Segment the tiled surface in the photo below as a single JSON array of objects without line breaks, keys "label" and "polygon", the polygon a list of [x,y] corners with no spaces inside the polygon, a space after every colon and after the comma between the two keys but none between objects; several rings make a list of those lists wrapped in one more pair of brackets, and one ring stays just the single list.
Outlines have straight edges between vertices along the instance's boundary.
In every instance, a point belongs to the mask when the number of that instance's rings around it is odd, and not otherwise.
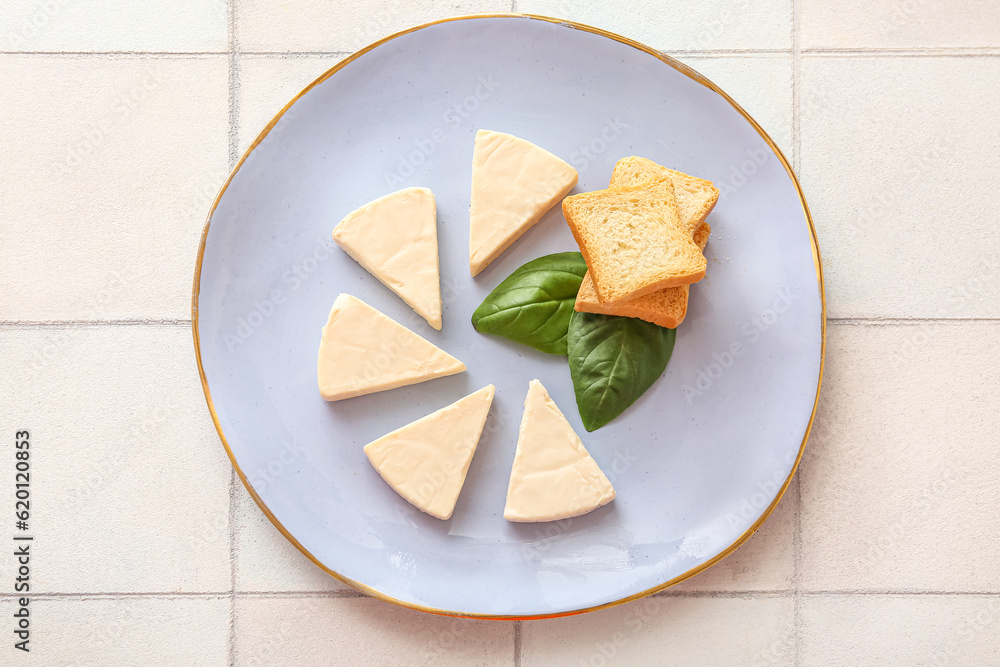
[{"label": "tiled surface", "polygon": [[252,592],[277,591],[284,592],[351,591],[351,589],[320,569],[287,540],[260,510],[241,483],[236,486],[236,503],[234,519],[234,537],[236,542],[235,583],[237,591]]},{"label": "tiled surface", "polygon": [[[33,443],[31,527],[43,554],[32,571],[34,593],[186,593],[230,590],[228,523],[230,467],[212,426],[194,367],[194,356],[188,327],[90,327],[0,328],[0,423],[7,429],[29,429]],[[11,474],[0,480],[2,498],[15,495]]]},{"label": "tiled surface", "polygon": [[794,588],[795,559],[794,548],[798,507],[798,476],[792,482],[778,506],[761,528],[733,553],[708,570],[672,588],[672,592],[754,591],[788,591]]},{"label": "tiled surface", "polygon": [[76,58],[42,55],[1,55],[5,93],[0,96],[0,162],[4,171],[0,183],[0,238],[4,238],[4,261],[0,262],[0,317],[4,320],[64,320],[189,318],[191,281],[200,234],[210,197],[203,192],[203,179],[226,168],[228,147],[227,59],[224,55],[195,58]]},{"label": "tiled surface", "polygon": [[807,590],[869,590],[1000,592],[1000,518],[996,511],[996,499],[1000,494],[1000,461],[996,447],[1000,439],[1000,415],[991,407],[1000,389],[1000,361],[994,351],[1000,337],[1000,322],[833,326],[829,332],[824,402],[801,472],[802,586]]},{"label": "tiled surface", "polygon": [[920,49],[949,47],[975,48],[1000,46],[1000,4],[987,0],[894,0],[873,3],[868,0],[806,0],[801,3],[801,31],[802,47],[806,49],[875,49],[882,48],[905,49]]},{"label": "tiled surface", "polygon": [[0,23],[0,51],[78,51],[223,52],[228,48],[226,0],[144,0],[140,2],[120,2],[113,0],[5,0],[3,4],[3,19]]},{"label": "tiled surface", "polygon": [[510,0],[425,0],[421,2],[402,0],[371,0],[355,3],[332,3],[325,0],[299,0],[293,3],[280,0],[234,0],[239,44],[242,50],[296,52],[309,51],[350,52],[402,29],[451,16],[479,13],[510,11]]},{"label": "tiled surface", "polygon": [[805,598],[802,607],[803,640],[801,657],[802,663],[835,667],[859,665],[878,665],[888,667],[919,665],[994,665],[1000,663],[1000,598],[979,596],[904,596],[882,596],[844,597],[818,596]]},{"label": "tiled surface", "polygon": [[792,56],[788,54],[745,54],[740,56],[719,56],[709,57],[693,55],[681,55],[679,59],[699,72],[716,84],[735,100],[754,118],[775,141],[786,156],[791,159],[794,147],[793,126]]},{"label": "tiled surface", "polygon": [[[93,665],[147,665],[187,667],[226,665],[229,659],[230,602],[227,596],[162,596],[122,598],[35,598],[29,603],[31,630],[26,656],[12,648],[13,639],[2,647],[3,664],[41,664],[50,667]],[[13,599],[0,599],[0,611],[6,620],[18,610]]]},{"label": "tiled surface", "polygon": [[[1000,234],[992,194],[1000,164],[1000,134],[995,129],[996,115],[989,101],[1000,86],[1000,58],[962,57],[847,57],[803,56],[799,85],[801,98],[801,175],[822,241],[829,310],[831,317],[976,317],[1000,317]],[[954,243],[956,228],[968,242]]]},{"label": "tiled surface", "polygon": [[583,0],[515,0],[516,11],[563,18],[598,27],[623,35],[664,51],[718,49],[789,49],[792,45],[792,4],[786,0],[707,0],[700,2],[664,2],[660,0],[638,0],[628,4],[627,9],[618,3]]},{"label": "tiled surface", "polygon": [[310,57],[279,58],[271,57],[248,57],[241,60],[239,71],[239,153],[243,153],[253,140],[282,108],[308,85],[342,59],[339,55]]},{"label": "tiled surface", "polygon": [[617,664],[643,666],[664,665],[735,665],[768,664],[770,657],[778,657],[780,664],[794,653],[794,625],[793,602],[789,597],[764,596],[697,598],[684,598],[655,596],[629,605],[567,618],[532,622],[522,627],[522,664],[526,667],[545,667],[551,665],[575,665]]},{"label": "tiled surface", "polygon": [[[930,0],[729,0],[614,3],[574,0],[366,0],[356,3],[205,0],[149,1],[10,0],[0,12],[0,268],[0,429],[30,428],[37,442],[32,657],[0,645],[0,664],[413,664],[544,665],[685,664],[815,665],[894,664],[975,665],[1000,663],[1000,580],[997,499],[1000,495],[997,341],[1000,337],[1000,246],[992,197],[1000,172],[993,108],[1000,80],[1000,10],[995,2]],[[188,318],[191,273],[204,215],[233,162],[268,120],[300,89],[355,49],[400,28],[448,15],[513,10],[561,16],[618,32],[676,55],[723,87],[761,123],[799,169],[822,242],[830,322],[823,400],[801,473],[770,520],[738,551],[708,571],[655,598],[579,617],[515,623],[457,621],[404,610],[364,597],[330,578],[281,538],[237,482],[215,435],[194,369]],[[10,588],[2,586],[0,614],[14,613]],[[12,479],[0,475],[0,497],[11,498]],[[7,581],[11,560],[2,558],[0,574]]]},{"label": "tiled surface", "polygon": [[429,664],[447,666],[479,665],[487,667],[513,665],[515,624],[468,620],[411,612],[373,599],[356,597],[240,597],[236,602],[235,651],[237,665],[267,664],[322,665],[386,665]]}]

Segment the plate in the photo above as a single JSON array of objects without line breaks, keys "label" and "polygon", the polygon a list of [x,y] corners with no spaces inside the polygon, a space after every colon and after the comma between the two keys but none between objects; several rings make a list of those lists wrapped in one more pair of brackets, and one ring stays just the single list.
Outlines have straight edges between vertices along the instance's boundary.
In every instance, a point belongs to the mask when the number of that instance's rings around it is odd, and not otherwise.
[{"label": "plate", "polygon": [[[395,34],[347,58],[307,87],[264,129],[238,164],[213,206],[199,252],[193,295],[193,333],[204,389],[220,437],[239,475],[262,510],[287,538],[322,569],[367,593],[414,609],[465,616],[519,618],[569,614],[635,599],[684,580],[720,560],[753,533],[773,509],[794,473],[812,422],[822,368],[825,316],[818,246],[802,193],[788,163],[762,129],[716,86],[682,64],[634,42],[597,29],[541,17],[498,15],[444,20]],[[468,272],[468,211],[474,134],[480,127],[510,133],[540,145],[573,164],[581,174],[575,192],[605,188],[617,158],[636,154],[715,182],[723,193],[710,221],[708,277],[692,288],[689,312],[665,375],[622,416],[594,433],[586,433],[579,419],[566,360],[472,330],[470,315],[487,294],[519,265],[544,254],[577,249],[558,206],[474,280]],[[616,501],[583,517],[547,524],[512,524],[501,518],[524,395],[532,378],[540,378],[616,488]],[[337,294],[356,295],[467,363],[467,373],[335,403],[320,399],[315,368],[321,329]],[[348,211],[383,194],[407,186],[429,186],[437,197],[444,326],[438,333],[331,242],[331,229]],[[491,415],[452,519],[440,522],[410,507],[381,480],[362,452],[364,444],[492,382],[498,388]]]}]

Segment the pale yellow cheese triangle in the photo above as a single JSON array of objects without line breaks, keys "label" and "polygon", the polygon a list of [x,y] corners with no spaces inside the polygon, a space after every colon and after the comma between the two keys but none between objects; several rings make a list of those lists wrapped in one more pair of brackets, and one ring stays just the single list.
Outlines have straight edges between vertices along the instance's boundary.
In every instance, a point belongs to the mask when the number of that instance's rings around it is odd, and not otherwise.
[{"label": "pale yellow cheese triangle", "polygon": [[420,510],[434,517],[445,520],[451,517],[461,491],[490,409],[495,390],[492,384],[456,402],[390,433],[366,445],[364,451],[373,466],[387,483],[401,496]]},{"label": "pale yellow cheese triangle", "polygon": [[578,178],[576,170],[566,162],[547,151],[523,139],[495,131],[478,130],[474,145],[470,217],[470,271],[474,277],[505,250],[576,185]]},{"label": "pale yellow cheese triangle", "polygon": [[428,188],[411,187],[383,196],[351,212],[335,227],[332,237],[357,262],[400,297],[437,330],[441,330],[442,304],[440,292],[439,263],[435,198]]},{"label": "pale yellow cheese triangle", "polygon": [[318,358],[318,381],[320,392],[325,400],[334,401],[395,388],[461,372],[467,369],[463,363],[356,297],[346,294],[340,294],[333,305],[327,323],[323,329]]},{"label": "pale yellow cheese triangle", "polygon": [[615,499],[615,491],[607,478],[585,448],[581,440],[538,379],[531,381],[525,402],[503,518],[515,522],[551,521],[583,515]]}]

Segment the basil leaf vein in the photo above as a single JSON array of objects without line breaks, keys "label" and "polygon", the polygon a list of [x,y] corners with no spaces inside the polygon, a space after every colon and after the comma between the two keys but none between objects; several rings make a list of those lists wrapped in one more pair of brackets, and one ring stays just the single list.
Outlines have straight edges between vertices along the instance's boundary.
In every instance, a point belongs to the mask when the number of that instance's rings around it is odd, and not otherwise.
[{"label": "basil leaf vein", "polygon": [[571,375],[579,411],[585,428],[591,432],[605,425],[626,410],[662,375],[673,351],[676,332],[639,319],[595,314],[574,312],[570,319],[567,338],[567,346]]},{"label": "basil leaf vein", "polygon": [[532,347],[543,352],[563,355],[567,353],[567,333],[578,290],[587,268],[581,254],[577,252],[566,252],[544,256],[531,261],[516,270],[496,287],[473,313],[472,324],[477,331],[501,336]]}]

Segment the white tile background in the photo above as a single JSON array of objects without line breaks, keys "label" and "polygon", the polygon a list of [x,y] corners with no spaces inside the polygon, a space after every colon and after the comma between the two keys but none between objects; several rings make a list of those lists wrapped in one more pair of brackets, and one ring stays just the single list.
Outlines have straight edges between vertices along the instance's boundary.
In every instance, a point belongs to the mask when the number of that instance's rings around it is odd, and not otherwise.
[{"label": "white tile background", "polygon": [[[0,8],[0,357],[0,430],[29,427],[36,442],[38,548],[31,656],[0,642],[0,664],[233,665],[303,664],[621,665],[975,665],[1000,664],[1000,421],[996,398],[1000,390],[1000,227],[994,199],[1000,177],[1000,138],[995,110],[1000,83],[1000,4],[992,0],[638,0],[627,5],[593,0],[368,0],[348,4],[316,0],[6,0]],[[266,121],[308,82],[358,47],[399,28],[444,16],[511,9],[592,23],[673,53],[720,84],[756,117],[794,161],[812,207],[824,255],[830,319],[826,374],[818,420],[800,472],[774,516],[744,547],[717,567],[654,598],[576,618],[512,623],[460,621],[412,612],[363,597],[322,573],[286,542],[256,508],[230,468],[205,407],[191,349],[188,294],[197,245],[206,210],[232,165]],[[0,618],[8,618],[14,602],[6,584],[0,594]],[[0,559],[0,581],[10,580],[10,559]],[[12,481],[3,476],[0,497],[10,498]]]}]

